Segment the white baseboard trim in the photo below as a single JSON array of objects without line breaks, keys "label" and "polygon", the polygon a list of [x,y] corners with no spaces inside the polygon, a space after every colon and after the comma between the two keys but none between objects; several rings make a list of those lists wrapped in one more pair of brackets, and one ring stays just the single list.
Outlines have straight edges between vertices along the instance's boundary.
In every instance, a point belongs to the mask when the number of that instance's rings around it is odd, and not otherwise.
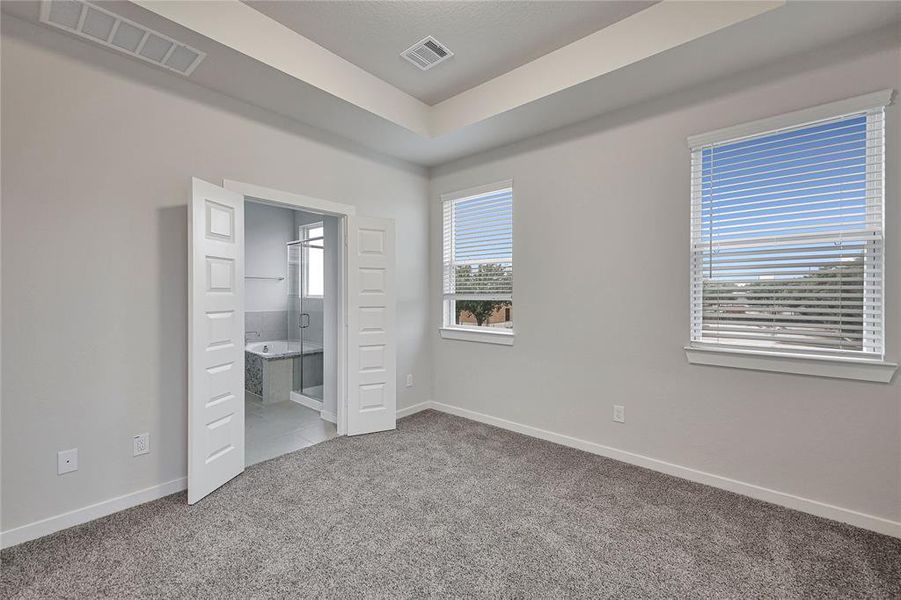
[{"label": "white baseboard trim", "polygon": [[432,401],[425,401],[420,403],[419,403],[396,411],[396,418],[400,419],[401,418],[432,408]]},{"label": "white baseboard trim", "polygon": [[[895,537],[901,538],[901,522],[894,521],[713,474],[553,432],[439,402],[425,401],[397,411],[397,419],[429,409],[432,409],[541,439],[703,484],[722,489],[789,508]],[[28,541],[187,489],[187,477],[174,480],[5,531],[0,532],[0,548],[6,548]],[[322,418],[329,420],[336,418],[334,413],[322,412]]]},{"label": "white baseboard trim", "polygon": [[454,406],[433,401],[427,406],[419,409],[429,408],[559,444],[699,483],[722,489],[792,509],[895,537],[901,538],[901,522],[894,521],[740,481],[599,444]]},{"label": "white baseboard trim", "polygon": [[337,424],[337,417],[336,413],[329,411],[323,410],[320,412],[320,416],[322,419],[334,424]]},{"label": "white baseboard trim", "polygon": [[0,533],[0,548],[7,548],[28,541],[71,527],[78,525],[175,493],[185,490],[187,485],[187,478],[183,477],[124,495],[103,501],[75,510],[28,524]]},{"label": "white baseboard trim", "polygon": [[290,393],[290,399],[294,402],[315,410],[321,412],[323,408],[323,402],[296,392],[292,391]]}]

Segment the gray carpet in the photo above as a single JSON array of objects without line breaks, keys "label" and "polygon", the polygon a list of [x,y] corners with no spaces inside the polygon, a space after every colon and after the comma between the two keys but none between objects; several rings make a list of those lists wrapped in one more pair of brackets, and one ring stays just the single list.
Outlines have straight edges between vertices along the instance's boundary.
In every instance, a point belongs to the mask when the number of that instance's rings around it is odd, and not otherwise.
[{"label": "gray carpet", "polygon": [[224,599],[341,597],[401,598],[901,598],[901,541],[459,418],[428,411],[401,420],[396,432],[332,440],[255,466],[192,508],[178,494],[3,551],[1,598],[199,598]]}]

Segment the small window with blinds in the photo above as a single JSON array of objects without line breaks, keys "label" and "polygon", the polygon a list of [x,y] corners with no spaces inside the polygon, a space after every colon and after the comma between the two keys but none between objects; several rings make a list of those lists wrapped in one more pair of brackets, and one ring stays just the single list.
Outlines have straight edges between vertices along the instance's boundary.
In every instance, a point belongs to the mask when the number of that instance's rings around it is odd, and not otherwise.
[{"label": "small window with blinds", "polygon": [[879,107],[736,139],[692,146],[691,275],[691,337],[693,346],[732,347],[800,354],[851,356],[883,358],[883,221],[884,107]]},{"label": "small window with blinds", "polygon": [[445,327],[512,332],[513,324],[513,194],[511,181],[443,196],[443,295]]}]

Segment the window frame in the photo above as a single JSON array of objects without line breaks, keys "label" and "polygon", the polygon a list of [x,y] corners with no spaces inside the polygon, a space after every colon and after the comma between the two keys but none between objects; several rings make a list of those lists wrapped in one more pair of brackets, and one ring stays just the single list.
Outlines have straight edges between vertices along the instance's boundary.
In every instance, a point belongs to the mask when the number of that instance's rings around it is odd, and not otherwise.
[{"label": "window frame", "polygon": [[[515,229],[515,200],[514,183],[512,179],[508,179],[487,184],[440,194],[440,208],[442,216],[442,250],[441,325],[438,331],[443,339],[477,342],[504,345],[514,345],[516,325],[509,329],[459,325],[455,323],[453,318],[454,310],[452,304],[456,300],[447,297],[443,283],[446,266],[444,252],[445,241],[444,220],[444,209],[447,202],[453,202],[510,189],[511,193],[511,238]],[[515,266],[515,240],[512,242],[511,261]],[[515,275],[510,299],[512,304],[515,291]]]},{"label": "window frame", "polygon": [[[323,277],[322,285],[323,293],[318,295],[306,292],[310,289],[309,281],[310,271],[309,266],[302,274],[303,281],[301,283],[302,298],[311,299],[324,299],[325,279],[325,253],[324,249],[325,241],[325,234],[324,221],[319,221],[306,224],[302,224],[298,226],[298,234],[301,241],[311,239],[308,232],[313,229],[322,228]],[[309,244],[303,244],[302,247],[303,263],[309,265]]]},{"label": "window frame", "polygon": [[[870,381],[890,382],[898,364],[887,361],[884,355],[863,356],[859,353],[844,355],[840,352],[825,354],[777,348],[751,348],[707,341],[695,341],[690,334],[689,343],[683,347],[688,361],[693,364],[718,366]],[[707,145],[724,143],[826,120],[883,108],[890,105],[894,91],[889,89],[768,118],[750,122],[689,137],[687,141],[690,152]],[[689,331],[693,327],[691,311],[694,307],[691,287],[696,283],[690,266],[689,281]],[[888,271],[885,267],[886,257],[883,251],[882,280],[883,290]],[[883,166],[882,173],[882,204],[885,209],[885,170]],[[883,294],[881,305],[883,325],[887,311]],[[694,241],[689,234],[690,261],[694,260],[692,245]],[[884,331],[882,335],[883,353],[887,342]],[[883,141],[883,164],[887,163],[884,154],[887,143]],[[882,234],[884,242],[887,231],[883,222]],[[692,192],[691,203],[692,208],[696,200]]]}]

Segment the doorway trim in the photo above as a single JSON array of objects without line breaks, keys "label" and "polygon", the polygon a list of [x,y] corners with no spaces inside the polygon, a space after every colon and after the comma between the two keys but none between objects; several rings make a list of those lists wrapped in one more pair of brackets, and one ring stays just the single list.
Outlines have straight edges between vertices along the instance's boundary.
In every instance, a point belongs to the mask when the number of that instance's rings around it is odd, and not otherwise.
[{"label": "doorway trim", "polygon": [[337,435],[342,436],[347,434],[348,391],[347,386],[347,311],[348,275],[346,246],[347,242],[347,217],[356,215],[356,206],[325,200],[309,196],[265,187],[229,179],[223,179],[223,188],[243,195],[245,203],[249,200],[266,204],[308,211],[336,217],[340,219],[341,239],[337,245],[339,253],[338,263],[339,267],[337,296],[341,299],[337,304],[337,322],[338,330],[336,334],[337,349],[336,356],[337,360],[336,369],[337,378],[336,421]]}]

